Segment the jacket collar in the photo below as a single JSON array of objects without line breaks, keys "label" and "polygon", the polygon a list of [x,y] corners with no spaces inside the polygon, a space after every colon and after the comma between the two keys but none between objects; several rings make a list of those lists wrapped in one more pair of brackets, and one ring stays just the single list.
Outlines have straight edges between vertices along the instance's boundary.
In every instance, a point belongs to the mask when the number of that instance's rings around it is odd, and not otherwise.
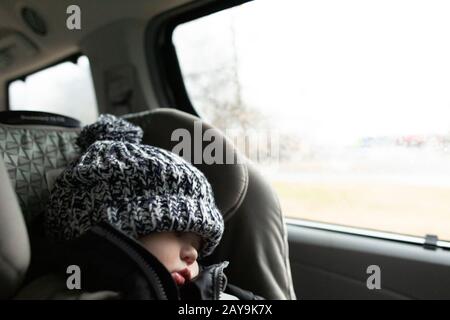
[{"label": "jacket collar", "polygon": [[217,300],[220,298],[220,294],[224,291],[227,285],[227,278],[223,270],[228,266],[229,262],[225,260],[224,262],[208,266],[201,266],[200,269],[199,275],[190,282],[179,288],[182,301],[183,300]]}]

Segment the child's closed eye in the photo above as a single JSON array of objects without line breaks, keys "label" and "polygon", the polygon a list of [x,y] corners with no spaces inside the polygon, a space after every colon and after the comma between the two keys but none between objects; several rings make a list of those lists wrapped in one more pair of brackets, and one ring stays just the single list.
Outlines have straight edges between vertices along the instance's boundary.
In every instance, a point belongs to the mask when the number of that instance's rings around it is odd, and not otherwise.
[{"label": "child's closed eye", "polygon": [[198,251],[201,249],[202,243],[202,239],[197,234],[188,232],[175,232],[175,236],[178,238],[179,238],[188,243]]}]

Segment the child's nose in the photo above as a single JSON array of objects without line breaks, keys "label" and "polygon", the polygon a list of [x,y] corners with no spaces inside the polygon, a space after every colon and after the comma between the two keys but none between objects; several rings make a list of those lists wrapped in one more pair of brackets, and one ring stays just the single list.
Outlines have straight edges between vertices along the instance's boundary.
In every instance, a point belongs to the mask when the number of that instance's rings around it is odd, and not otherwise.
[{"label": "child's nose", "polygon": [[189,265],[193,264],[197,259],[198,257],[198,253],[196,249],[192,246],[188,246],[184,248],[181,253],[181,259],[187,263]]}]

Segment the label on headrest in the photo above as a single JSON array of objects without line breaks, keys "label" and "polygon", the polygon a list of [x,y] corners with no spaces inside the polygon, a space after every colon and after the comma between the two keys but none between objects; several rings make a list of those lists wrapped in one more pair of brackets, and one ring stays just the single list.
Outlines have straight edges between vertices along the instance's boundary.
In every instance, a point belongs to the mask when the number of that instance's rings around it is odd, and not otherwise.
[{"label": "label on headrest", "polygon": [[54,126],[67,127],[72,128],[81,127],[81,122],[73,118],[65,116],[52,113],[32,111],[5,111],[0,113],[0,123],[12,125],[29,125],[27,124],[40,125]]}]

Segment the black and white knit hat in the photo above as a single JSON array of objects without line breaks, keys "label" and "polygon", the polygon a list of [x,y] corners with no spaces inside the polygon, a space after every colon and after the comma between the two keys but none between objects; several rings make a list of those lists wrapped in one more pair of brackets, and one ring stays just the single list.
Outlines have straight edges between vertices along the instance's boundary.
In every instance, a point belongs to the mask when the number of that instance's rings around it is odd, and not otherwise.
[{"label": "black and white knit hat", "polygon": [[199,253],[201,257],[211,254],[220,241],[224,227],[223,218],[216,206],[211,186],[203,174],[193,166],[175,154],[153,146],[140,144],[143,133],[141,128],[111,115],[101,115],[97,122],[84,128],[80,134],[77,142],[83,153],[79,159],[71,163],[56,180],[50,195],[49,203],[45,216],[46,234],[56,240],[66,240],[78,237],[99,222],[107,221],[128,235],[136,239],[154,232],[168,231],[191,232],[198,234],[205,242]]}]

